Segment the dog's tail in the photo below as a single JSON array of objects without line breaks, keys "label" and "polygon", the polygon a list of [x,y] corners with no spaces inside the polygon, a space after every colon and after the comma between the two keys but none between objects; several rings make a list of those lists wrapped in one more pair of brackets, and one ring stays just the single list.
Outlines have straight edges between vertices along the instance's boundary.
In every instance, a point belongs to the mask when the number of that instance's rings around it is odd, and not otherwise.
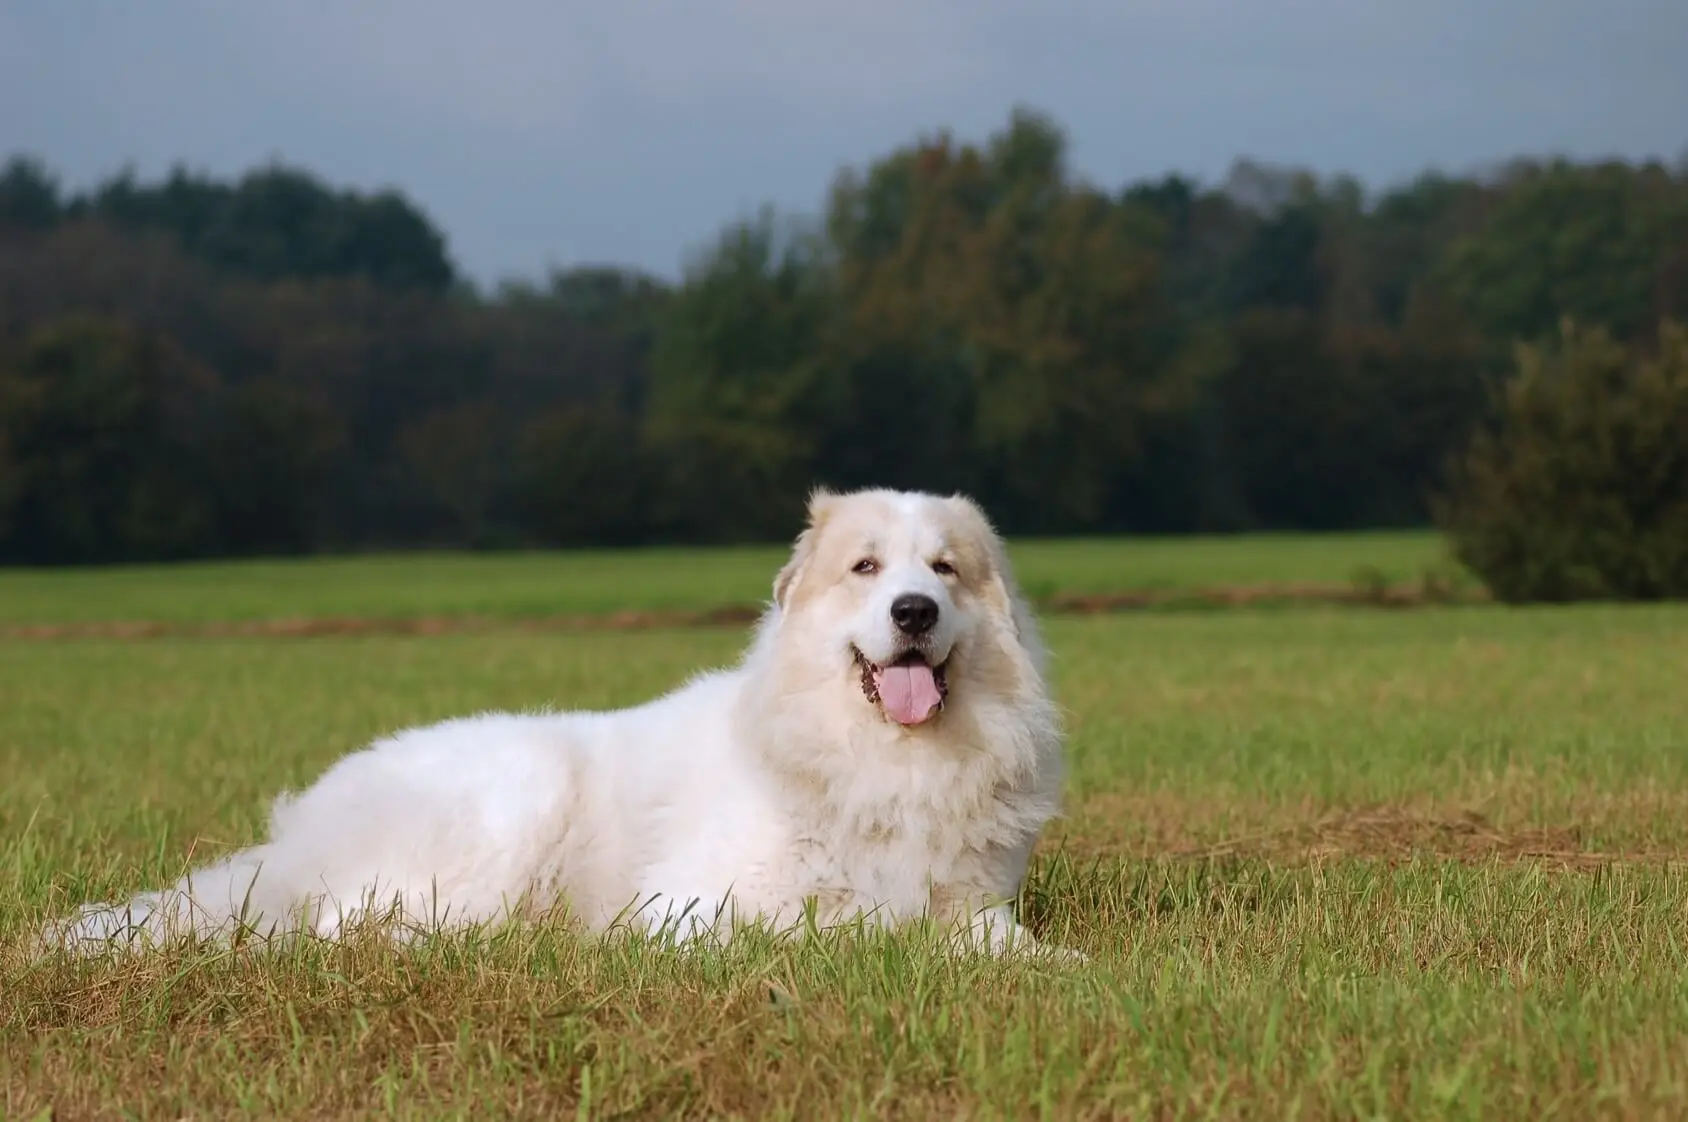
[{"label": "dog's tail", "polygon": [[275,901],[268,901],[262,874],[265,850],[260,846],[236,852],[223,861],[191,871],[174,885],[161,891],[138,894],[126,902],[85,904],[69,916],[49,922],[41,934],[44,946],[88,955],[117,947],[161,943],[178,938],[206,939],[227,938],[243,928],[262,929],[262,925],[281,917],[273,915]]}]

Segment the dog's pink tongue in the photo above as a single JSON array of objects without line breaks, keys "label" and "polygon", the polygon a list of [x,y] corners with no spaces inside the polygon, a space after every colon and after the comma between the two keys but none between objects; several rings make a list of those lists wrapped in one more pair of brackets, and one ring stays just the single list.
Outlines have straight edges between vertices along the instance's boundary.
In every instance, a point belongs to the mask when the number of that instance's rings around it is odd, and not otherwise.
[{"label": "dog's pink tongue", "polygon": [[888,666],[878,672],[876,682],[882,707],[892,719],[903,725],[915,725],[927,720],[942,702],[932,668],[922,663],[915,662],[909,664]]}]

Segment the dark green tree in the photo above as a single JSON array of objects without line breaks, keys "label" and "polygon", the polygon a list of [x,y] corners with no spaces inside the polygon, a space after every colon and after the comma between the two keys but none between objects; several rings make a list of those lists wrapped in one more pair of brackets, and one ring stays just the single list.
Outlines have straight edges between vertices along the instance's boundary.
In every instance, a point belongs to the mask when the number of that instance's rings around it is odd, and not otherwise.
[{"label": "dark green tree", "polygon": [[20,229],[43,230],[55,225],[64,215],[59,183],[38,160],[20,156],[11,158],[0,170],[0,228],[11,227]]},{"label": "dark green tree", "polygon": [[1688,191],[1659,167],[1637,169],[1618,164],[1579,166],[1560,161],[1541,167],[1523,166],[1499,192],[1481,228],[1447,246],[1437,278],[1487,335],[1505,349],[1515,340],[1534,341],[1551,334],[1562,317],[1607,328],[1622,340],[1645,337],[1657,321],[1668,259],[1688,241]]},{"label": "dark green tree", "polygon": [[770,210],[753,220],[730,227],[692,269],[667,311],[653,357],[651,391],[643,437],[660,467],[653,517],[672,532],[711,538],[782,535],[800,513],[804,495],[816,471],[817,436],[834,403],[821,341],[833,308],[829,279],[812,238],[779,222]]},{"label": "dark green tree", "polygon": [[1436,513],[1460,560],[1502,601],[1647,600],[1688,597],[1688,329],[1667,323],[1650,353],[1623,346],[1603,329],[1581,329],[1566,321],[1556,346],[1521,346],[1515,376],[1505,385],[1496,423],[1479,432],[1457,465]]},{"label": "dark green tree", "polygon": [[191,555],[215,544],[214,505],[206,485],[216,379],[164,337],[111,320],[79,317],[39,327],[0,378],[0,444],[9,448],[13,471],[10,552],[20,560],[43,563],[162,559]]}]

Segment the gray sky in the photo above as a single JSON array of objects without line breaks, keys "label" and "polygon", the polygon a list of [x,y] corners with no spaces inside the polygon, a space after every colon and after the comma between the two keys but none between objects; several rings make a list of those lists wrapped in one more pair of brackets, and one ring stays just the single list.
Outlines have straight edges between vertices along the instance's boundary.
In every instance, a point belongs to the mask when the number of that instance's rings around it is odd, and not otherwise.
[{"label": "gray sky", "polygon": [[400,186],[443,226],[457,262],[480,280],[581,263],[633,264],[669,277],[726,222],[770,201],[786,211],[818,212],[832,175],[939,126],[975,140],[1002,124],[1017,101],[1050,113],[1069,131],[1075,168],[1107,186],[1176,169],[1215,181],[1238,155],[1356,174],[1372,186],[1400,181],[1432,166],[1457,173],[1520,153],[1676,158],[1688,149],[1688,2],[1658,0],[650,0],[0,0],[0,153],[33,152],[79,188],[129,162],[150,179],[176,160],[227,177],[276,156],[345,186]]}]

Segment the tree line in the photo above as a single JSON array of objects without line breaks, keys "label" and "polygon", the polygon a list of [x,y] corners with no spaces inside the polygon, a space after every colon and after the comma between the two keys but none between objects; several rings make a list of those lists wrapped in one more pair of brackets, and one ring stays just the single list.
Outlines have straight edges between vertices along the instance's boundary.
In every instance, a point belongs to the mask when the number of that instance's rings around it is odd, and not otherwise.
[{"label": "tree line", "polygon": [[80,193],[67,192],[41,162],[19,156],[0,169],[0,560],[69,563],[419,546],[609,545],[786,537],[812,483],[967,489],[1012,533],[1316,530],[1424,525],[1449,463],[1494,410],[1517,346],[1551,340],[1567,316],[1644,351],[1664,320],[1688,318],[1688,166],[1522,160],[1476,176],[1428,175],[1389,190],[1241,160],[1214,185],[1175,175],[1116,188],[1086,182],[1070,169],[1064,133],[1047,117],[1023,109],[977,144],[934,133],[837,176],[818,215],[763,214],[725,227],[672,284],[627,268],[578,268],[482,290],[461,276],[435,223],[401,193],[338,191],[299,168],[266,165],[228,183],[180,169],[153,183],[125,173]]}]

